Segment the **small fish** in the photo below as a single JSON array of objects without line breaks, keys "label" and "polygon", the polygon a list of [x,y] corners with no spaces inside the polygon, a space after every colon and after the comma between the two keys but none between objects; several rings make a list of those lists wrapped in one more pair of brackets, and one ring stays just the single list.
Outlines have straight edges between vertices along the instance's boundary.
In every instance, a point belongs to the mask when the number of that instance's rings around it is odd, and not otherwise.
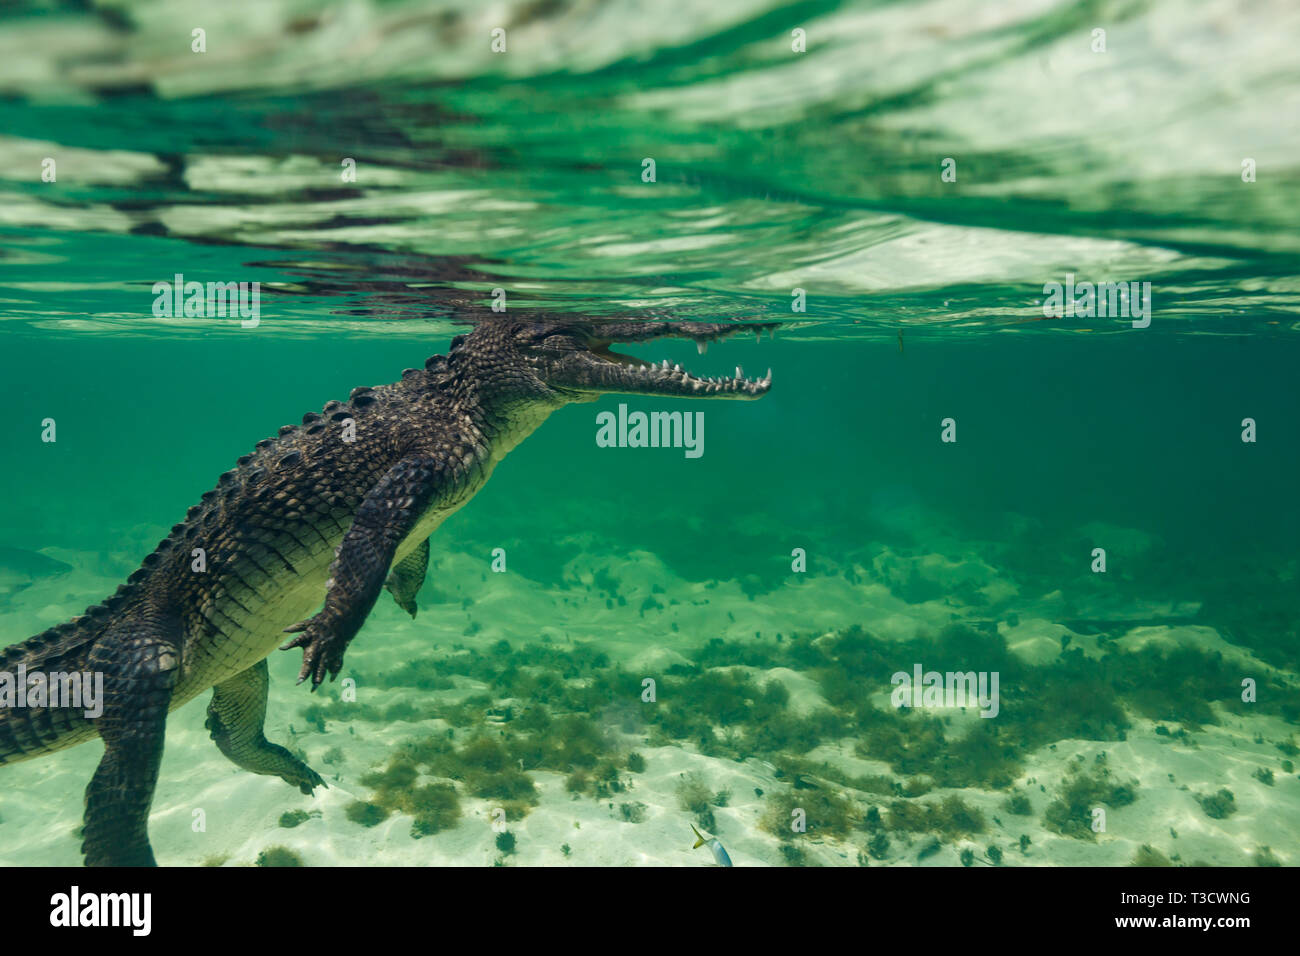
[{"label": "small fish", "polygon": [[692,849],[698,848],[703,845],[707,845],[712,853],[716,864],[723,867],[731,867],[732,863],[725,849],[717,838],[706,839],[692,823],[691,827],[698,839]]}]

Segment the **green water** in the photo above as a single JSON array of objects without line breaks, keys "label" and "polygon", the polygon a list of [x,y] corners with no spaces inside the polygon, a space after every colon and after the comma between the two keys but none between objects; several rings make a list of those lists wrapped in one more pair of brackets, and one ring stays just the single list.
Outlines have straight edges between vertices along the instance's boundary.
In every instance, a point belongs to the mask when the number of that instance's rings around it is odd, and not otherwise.
[{"label": "green water", "polygon": [[[149,831],[162,864],[248,863],[281,846],[311,865],[710,865],[689,825],[719,837],[736,865],[1293,864],[1300,839],[1297,422],[1300,215],[1293,5],[836,3],[682,5],[671,14],[632,3],[506,5],[496,21],[474,5],[127,4],[110,14],[31,8],[0,20],[0,370],[9,385],[0,527],[0,601],[8,644],[72,617],[111,592],[238,456],[305,412],[423,364],[505,289],[510,314],[784,321],[774,340],[740,336],[699,353],[686,341],[625,348],[708,375],[774,370],[772,392],[756,403],[703,403],[614,396],[559,411],[505,461],[471,504],[440,528],[414,622],[384,596],[347,654],[356,694],[295,687],[296,653],[274,653],[267,736],[301,753],[331,784],[314,798],[232,767],[207,739],[199,701],[173,714]],[[103,749],[97,743],[0,770],[0,862],[78,863],[79,794]],[[597,413],[629,408],[705,412],[705,451],[597,447]],[[953,707],[893,708],[891,676],[914,668],[1000,674],[998,715]],[[1150,327],[1122,318],[1044,317],[1045,283],[1150,281]],[[154,282],[261,282],[260,321],[154,315]],[[207,53],[190,52],[191,29],[206,22]],[[495,26],[507,29],[507,52],[490,51]]]}]

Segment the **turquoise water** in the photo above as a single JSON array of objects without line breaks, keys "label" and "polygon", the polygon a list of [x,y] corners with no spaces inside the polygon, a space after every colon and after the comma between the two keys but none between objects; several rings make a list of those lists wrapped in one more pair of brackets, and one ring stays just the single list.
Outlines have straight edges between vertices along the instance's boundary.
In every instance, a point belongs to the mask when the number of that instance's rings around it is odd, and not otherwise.
[{"label": "turquoise water", "polygon": [[[495,20],[471,5],[175,4],[123,4],[120,13],[15,12],[0,25],[0,369],[10,385],[0,543],[0,601],[8,644],[68,619],[113,591],[234,460],[305,412],[423,364],[505,289],[510,314],[783,321],[775,339],[652,343],[623,350],[711,375],[774,370],[772,392],[756,403],[700,403],[614,396],[561,410],[507,459],[475,500],[438,530],[415,621],[384,595],[346,656],[356,694],[296,687],[297,654],[273,653],[267,736],[300,753],[331,785],[312,797],[229,765],[207,738],[200,701],[173,714],[149,831],[161,864],[712,865],[690,826],[720,840],[736,865],[1293,865],[1300,834],[1297,423],[1298,177],[1292,5],[1066,4],[684,4],[675,14],[628,4],[508,4]],[[97,742],[0,770],[0,861],[13,865],[78,862],[79,796],[103,749]],[[705,452],[597,447],[597,413],[632,409],[705,411]],[[260,282],[260,321],[154,315],[155,282]],[[1150,320],[1044,315],[1045,283],[1150,282]],[[892,705],[892,675],[921,670],[1000,675],[999,708]],[[191,29],[206,22],[206,53],[191,53]]]}]

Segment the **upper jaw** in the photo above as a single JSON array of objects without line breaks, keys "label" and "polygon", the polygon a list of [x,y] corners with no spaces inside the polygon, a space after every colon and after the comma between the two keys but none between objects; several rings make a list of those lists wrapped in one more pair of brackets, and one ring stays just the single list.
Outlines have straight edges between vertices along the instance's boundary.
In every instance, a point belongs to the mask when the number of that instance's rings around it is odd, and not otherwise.
[{"label": "upper jaw", "polygon": [[658,364],[650,363],[610,353],[605,358],[594,352],[583,358],[577,375],[560,386],[580,391],[600,393],[616,392],[620,393],[699,398],[756,399],[767,393],[771,386],[771,370],[761,379],[744,378],[740,367],[733,378],[703,378],[695,376],[666,360]]},{"label": "upper jaw", "polygon": [[707,343],[738,334],[751,333],[761,337],[761,333],[766,331],[773,335],[781,323],[772,321],[740,323],[727,323],[684,321],[668,322],[662,321],[615,320],[592,323],[588,331],[592,340],[605,342],[632,343],[661,338],[688,338],[696,341],[703,351]]},{"label": "upper jaw", "polygon": [[739,324],[684,322],[610,322],[592,328],[588,351],[577,353],[561,364],[555,384],[562,388],[588,394],[621,393],[693,398],[758,399],[771,388],[771,369],[763,378],[746,378],[738,366],[733,377],[699,377],[665,360],[655,363],[610,351],[609,342],[637,342],[664,337],[683,337],[695,340],[702,354],[708,342],[744,331],[760,334],[763,329],[774,330],[778,322]]}]

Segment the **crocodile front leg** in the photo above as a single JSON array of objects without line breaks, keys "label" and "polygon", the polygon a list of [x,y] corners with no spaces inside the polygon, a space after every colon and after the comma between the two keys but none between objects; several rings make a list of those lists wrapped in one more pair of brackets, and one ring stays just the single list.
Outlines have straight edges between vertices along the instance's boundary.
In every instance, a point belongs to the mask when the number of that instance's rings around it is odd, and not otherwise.
[{"label": "crocodile front leg", "polygon": [[263,660],[216,686],[209,704],[206,726],[221,752],[239,767],[257,774],[278,776],[309,796],[316,786],[327,786],[317,773],[283,747],[269,742],[264,735],[264,722],[269,686],[267,659]]},{"label": "crocodile front leg", "polygon": [[82,851],[89,866],[154,866],[155,861],[147,833],[148,816],[162,758],[166,719],[180,667],[181,627],[176,620],[158,612],[145,611],[112,627],[96,644],[89,657],[89,670],[104,674],[104,710],[94,723],[105,744],[104,754],[86,791]]},{"label": "crocodile front leg", "polygon": [[408,457],[395,464],[364,498],[331,566],[324,606],[314,617],[285,629],[287,633],[299,633],[298,637],[282,646],[281,650],[303,647],[303,664],[297,683],[311,677],[313,693],[328,674],[332,682],[341,669],[344,652],[375,604],[400,543],[415,526],[434,497],[443,471],[438,460],[432,457]]},{"label": "crocodile front leg", "polygon": [[386,580],[385,587],[393,596],[397,604],[414,619],[418,609],[415,598],[427,575],[430,545],[427,538],[404,559],[393,567]]}]

